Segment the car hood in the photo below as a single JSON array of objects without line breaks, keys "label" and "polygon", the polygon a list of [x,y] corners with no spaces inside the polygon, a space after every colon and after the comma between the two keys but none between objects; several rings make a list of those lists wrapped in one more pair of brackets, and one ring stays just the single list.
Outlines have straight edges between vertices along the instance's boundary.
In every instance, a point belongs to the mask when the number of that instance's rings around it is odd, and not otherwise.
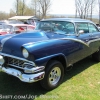
[{"label": "car hood", "polygon": [[3,46],[2,52],[5,53],[17,56],[22,57],[22,54],[20,53],[21,51],[21,46],[27,43],[36,42],[50,39],[45,35],[45,33],[44,32],[36,31],[32,32],[24,33],[12,36],[12,35],[9,36],[4,38],[0,38],[2,46]]}]

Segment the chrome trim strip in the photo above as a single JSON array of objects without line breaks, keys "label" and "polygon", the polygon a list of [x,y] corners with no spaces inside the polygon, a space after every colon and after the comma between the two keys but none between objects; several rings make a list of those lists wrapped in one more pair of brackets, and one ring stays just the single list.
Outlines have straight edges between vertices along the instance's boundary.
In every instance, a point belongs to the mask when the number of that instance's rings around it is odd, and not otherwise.
[{"label": "chrome trim strip", "polygon": [[36,42],[32,42],[24,44],[23,45],[23,46],[28,45],[33,45],[37,43],[46,42],[54,40],[70,40],[74,41],[79,42],[89,47],[89,45],[83,41],[78,39],[72,38],[60,38],[58,39],[46,40],[44,40]]},{"label": "chrome trim strip", "polygon": [[98,41],[100,41],[100,38],[96,38],[98,39],[91,40],[86,43],[89,45],[90,45],[90,43]]},{"label": "chrome trim strip", "polygon": [[11,64],[6,64],[17,68],[24,70],[24,68],[23,67],[19,67],[15,65]]},{"label": "chrome trim strip", "polygon": [[88,48],[90,44],[90,43],[98,41],[100,41],[100,38],[94,39],[95,40],[90,40],[86,42],[83,41],[78,39],[70,38],[61,38],[64,40],[68,39],[66,40],[72,40],[83,44],[87,46]]},{"label": "chrome trim strip", "polygon": [[12,68],[8,68],[2,67],[0,66],[1,71],[13,76],[17,77],[18,78],[22,81],[25,82],[30,83],[38,81],[44,78],[45,72],[43,72],[45,71],[34,74],[24,74],[20,71],[16,69]]},{"label": "chrome trim strip", "polygon": [[70,40],[78,42],[83,44],[89,47],[89,44],[88,44],[81,40],[73,38],[60,38],[63,40]]},{"label": "chrome trim strip", "polygon": [[24,61],[28,62],[33,64],[33,66],[36,66],[35,63],[26,59],[18,57],[11,55],[3,53],[0,53],[0,55],[1,55],[13,58]]},{"label": "chrome trim strip", "polygon": [[36,42],[32,42],[24,44],[23,45],[23,46],[28,45],[33,45],[37,43],[46,42],[54,40],[70,40],[78,42],[83,44],[87,46],[88,47],[90,46],[88,45],[92,42],[94,42],[100,40],[100,38],[88,41],[89,42],[85,42],[80,39],[70,38],[61,38],[57,39],[53,39],[49,40],[44,40]]}]

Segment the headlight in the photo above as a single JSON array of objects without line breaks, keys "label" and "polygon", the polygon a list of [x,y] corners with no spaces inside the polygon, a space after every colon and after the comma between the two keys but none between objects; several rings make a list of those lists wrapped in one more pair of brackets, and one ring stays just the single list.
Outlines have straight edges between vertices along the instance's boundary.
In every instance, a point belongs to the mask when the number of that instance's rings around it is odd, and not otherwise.
[{"label": "headlight", "polygon": [[3,56],[0,55],[0,66],[2,66],[3,65],[5,61],[3,57]]},{"label": "headlight", "polygon": [[23,56],[26,58],[28,58],[29,54],[27,50],[24,48],[22,51]]}]

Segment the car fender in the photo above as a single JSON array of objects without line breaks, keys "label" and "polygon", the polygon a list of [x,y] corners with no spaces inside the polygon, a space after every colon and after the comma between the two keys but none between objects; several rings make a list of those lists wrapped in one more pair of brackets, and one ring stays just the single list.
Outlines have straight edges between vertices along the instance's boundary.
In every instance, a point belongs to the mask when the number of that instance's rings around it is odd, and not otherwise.
[{"label": "car fender", "polygon": [[[43,57],[35,60],[35,63],[39,65],[41,65],[41,64],[45,66],[46,66],[46,65],[49,61],[53,59],[57,60],[58,57],[63,57],[64,60],[63,61],[65,62],[65,66],[63,67],[67,67],[67,60],[66,56],[62,53],[57,53],[59,54],[55,54]],[[62,63],[62,62],[61,61],[61,63]]]}]

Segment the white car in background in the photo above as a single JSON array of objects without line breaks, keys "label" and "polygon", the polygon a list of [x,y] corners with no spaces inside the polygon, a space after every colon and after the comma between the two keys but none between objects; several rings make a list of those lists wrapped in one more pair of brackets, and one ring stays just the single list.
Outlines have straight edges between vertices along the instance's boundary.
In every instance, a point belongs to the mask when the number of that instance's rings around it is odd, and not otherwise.
[{"label": "white car in background", "polygon": [[4,35],[10,33],[8,34],[19,33],[27,31],[31,31],[34,30],[35,26],[27,24],[6,24],[1,26],[2,28],[0,30],[0,35]]}]

